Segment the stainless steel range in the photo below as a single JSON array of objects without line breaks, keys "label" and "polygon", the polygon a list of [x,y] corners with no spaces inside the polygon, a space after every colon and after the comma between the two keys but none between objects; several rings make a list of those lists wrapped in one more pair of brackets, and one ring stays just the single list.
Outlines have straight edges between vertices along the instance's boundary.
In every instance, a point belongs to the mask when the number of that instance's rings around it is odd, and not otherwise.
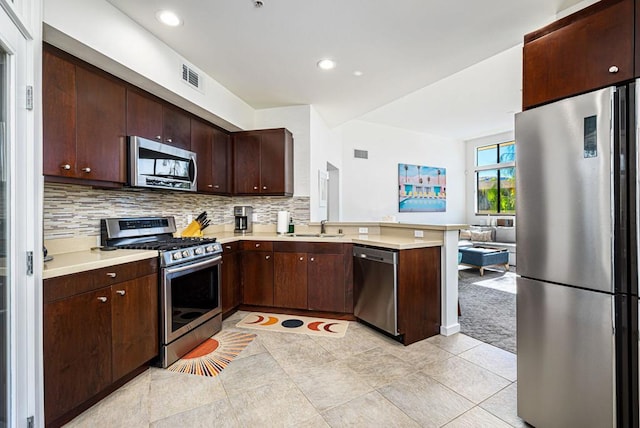
[{"label": "stainless steel range", "polygon": [[110,218],[101,220],[101,242],[103,246],[114,247],[122,249],[139,249],[158,250],[160,263],[159,285],[160,289],[160,363],[162,367],[167,367],[198,345],[221,329],[220,277],[221,273],[222,248],[215,238],[173,238],[176,230],[174,217],[140,217],[138,218]]}]

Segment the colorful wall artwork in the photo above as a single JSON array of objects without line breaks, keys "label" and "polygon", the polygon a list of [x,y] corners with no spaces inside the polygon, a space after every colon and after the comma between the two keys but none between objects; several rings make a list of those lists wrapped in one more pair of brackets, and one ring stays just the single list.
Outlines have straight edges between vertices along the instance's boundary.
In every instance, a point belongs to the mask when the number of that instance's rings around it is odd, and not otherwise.
[{"label": "colorful wall artwork", "polygon": [[398,182],[399,212],[446,212],[446,169],[437,167],[424,166],[405,164],[398,164]]}]

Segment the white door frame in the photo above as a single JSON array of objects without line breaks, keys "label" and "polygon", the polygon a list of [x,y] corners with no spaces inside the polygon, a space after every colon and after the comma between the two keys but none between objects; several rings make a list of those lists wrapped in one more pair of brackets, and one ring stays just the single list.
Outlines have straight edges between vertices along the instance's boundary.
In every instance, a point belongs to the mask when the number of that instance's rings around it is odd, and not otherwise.
[{"label": "white door frame", "polygon": [[[7,69],[8,103],[7,108],[6,139],[9,148],[7,173],[8,179],[9,204],[7,208],[9,220],[9,238],[7,267],[9,271],[9,350],[8,354],[9,374],[9,417],[8,426],[26,426],[28,417],[34,416],[34,426],[44,426],[43,411],[42,328],[42,185],[41,124],[41,20],[42,2],[37,0],[0,0],[0,47],[8,54]],[[33,87],[33,108],[27,109],[27,86]],[[33,274],[27,273],[27,252],[33,252]]]}]

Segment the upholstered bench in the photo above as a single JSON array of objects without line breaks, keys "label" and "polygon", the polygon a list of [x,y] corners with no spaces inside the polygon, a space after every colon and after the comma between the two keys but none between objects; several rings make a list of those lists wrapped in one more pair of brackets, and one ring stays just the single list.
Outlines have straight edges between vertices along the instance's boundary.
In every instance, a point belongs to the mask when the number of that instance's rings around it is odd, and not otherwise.
[{"label": "upholstered bench", "polygon": [[459,248],[459,251],[462,255],[461,264],[467,265],[479,268],[481,277],[484,273],[484,267],[494,265],[501,265],[507,272],[509,268],[509,254],[508,250],[504,249],[486,246],[475,246],[473,247]]}]

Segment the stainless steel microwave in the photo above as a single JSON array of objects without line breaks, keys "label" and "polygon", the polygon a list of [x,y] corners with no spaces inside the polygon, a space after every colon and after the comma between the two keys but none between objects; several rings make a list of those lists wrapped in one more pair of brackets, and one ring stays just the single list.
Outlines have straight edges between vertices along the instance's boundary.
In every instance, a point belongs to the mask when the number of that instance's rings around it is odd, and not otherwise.
[{"label": "stainless steel microwave", "polygon": [[128,166],[128,185],[135,187],[146,187],[164,189],[170,189],[186,191],[197,191],[197,157],[195,153],[155,141],[136,136],[128,136],[129,147]]}]

